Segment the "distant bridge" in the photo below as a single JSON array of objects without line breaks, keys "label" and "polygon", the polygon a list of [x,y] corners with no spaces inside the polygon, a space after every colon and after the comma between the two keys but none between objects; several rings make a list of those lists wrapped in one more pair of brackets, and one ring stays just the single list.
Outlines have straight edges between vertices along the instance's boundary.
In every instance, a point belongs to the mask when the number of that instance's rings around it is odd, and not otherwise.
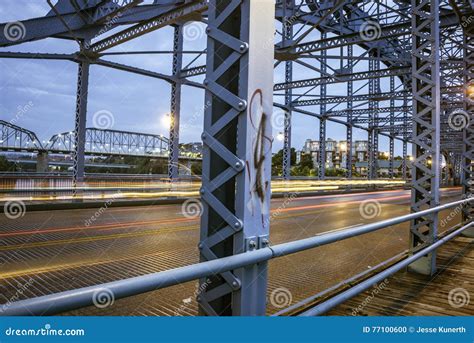
[{"label": "distant bridge", "polygon": [[[89,155],[108,156],[126,156],[149,157],[159,157],[164,158],[169,155],[169,140],[162,135],[157,135],[124,131],[92,128],[86,128],[85,153]],[[53,135],[48,141],[41,141],[34,132],[6,121],[0,119],[0,151],[71,154],[74,150],[74,132],[66,132]],[[200,160],[200,157],[188,155],[181,151],[180,158],[188,160]]]}]

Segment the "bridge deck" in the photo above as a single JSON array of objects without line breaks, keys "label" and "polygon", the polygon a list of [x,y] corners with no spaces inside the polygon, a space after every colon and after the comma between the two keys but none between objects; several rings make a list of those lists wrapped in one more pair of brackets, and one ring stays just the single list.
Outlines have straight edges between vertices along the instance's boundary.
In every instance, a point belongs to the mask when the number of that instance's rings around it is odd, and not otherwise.
[{"label": "bridge deck", "polygon": [[405,271],[401,271],[389,278],[384,282],[349,300],[330,311],[327,315],[358,315],[383,316],[387,315],[404,316],[468,315],[474,315],[474,238],[459,237],[440,248],[438,254],[438,271],[433,277],[423,276]]}]

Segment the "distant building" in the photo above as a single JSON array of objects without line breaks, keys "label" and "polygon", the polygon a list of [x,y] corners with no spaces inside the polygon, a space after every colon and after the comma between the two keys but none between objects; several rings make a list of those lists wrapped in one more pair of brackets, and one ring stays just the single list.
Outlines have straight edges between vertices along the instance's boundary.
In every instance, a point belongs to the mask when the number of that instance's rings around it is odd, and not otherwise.
[{"label": "distant building", "polygon": [[[378,175],[383,177],[387,177],[389,176],[390,166],[390,161],[388,160],[377,160],[376,163],[377,167]],[[368,161],[361,161],[355,163],[355,168],[358,173],[362,176],[367,176],[368,165]],[[401,171],[403,161],[401,160],[394,160],[393,162],[394,174],[401,173]]]},{"label": "distant building", "polygon": [[[326,168],[333,168],[344,169],[347,164],[347,141],[338,141],[328,138],[326,142]],[[352,150],[353,162],[362,161],[367,161],[368,153],[368,141],[355,141],[352,145]],[[319,155],[320,141],[307,139],[302,151],[307,154],[311,154],[314,164],[317,165],[319,160]]]},{"label": "distant building", "polygon": [[180,154],[183,155],[191,157],[200,158],[202,157],[203,147],[203,146],[202,142],[193,142],[191,143],[181,143],[180,146]]},{"label": "distant building", "polygon": [[[346,169],[347,165],[347,151],[348,145],[346,140],[338,141],[328,138],[326,142],[326,168]],[[352,163],[358,173],[363,176],[367,176],[368,160],[368,140],[355,140],[352,145]],[[303,147],[302,152],[306,154],[311,154],[315,166],[319,165],[320,141],[307,139]],[[377,159],[377,168],[379,176],[389,176],[390,161],[385,159]],[[401,172],[402,164],[402,160],[394,160],[394,173]],[[407,165],[409,165],[409,161],[407,161]]]}]

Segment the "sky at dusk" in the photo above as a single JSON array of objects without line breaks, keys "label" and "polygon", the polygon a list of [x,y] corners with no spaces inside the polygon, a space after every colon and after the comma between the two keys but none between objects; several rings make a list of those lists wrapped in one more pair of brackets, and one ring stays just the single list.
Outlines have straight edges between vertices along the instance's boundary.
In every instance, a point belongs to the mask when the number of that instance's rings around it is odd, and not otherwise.
[{"label": "sky at dusk", "polygon": [[[73,130],[75,105],[77,71],[78,67],[76,63],[67,61],[24,59],[0,59],[0,118],[7,121],[14,119],[15,124],[35,132],[40,140],[47,140],[54,134]],[[164,81],[92,64],[90,72],[87,126],[92,127],[94,113],[101,111],[109,111],[113,117],[112,129],[168,135],[168,130],[163,118],[170,110],[170,85]],[[200,89],[183,86],[181,124],[181,143],[199,141],[203,125],[204,91]],[[9,22],[44,16],[49,10],[48,4],[41,0],[2,0],[0,6],[0,22]],[[173,30],[167,27],[108,50],[113,51],[171,50]],[[104,60],[118,62],[171,75],[171,55],[153,55],[103,56]],[[75,41],[56,39],[46,39],[0,49],[6,51],[55,53],[73,53],[79,49]],[[319,124],[316,118],[294,113],[292,123],[293,135],[292,146],[300,150],[307,138],[318,139],[319,131]],[[205,26],[200,24],[190,24],[185,36],[185,50],[203,50],[206,45]],[[329,122],[327,137],[339,140],[346,139],[345,127]],[[328,96],[341,95],[345,94],[345,84],[328,85]],[[316,76],[296,66],[294,79],[303,79]],[[275,70],[275,82],[281,82],[283,77],[283,62]],[[380,137],[380,151],[388,151],[388,138]],[[354,130],[354,140],[367,138],[365,131]],[[196,55],[187,55],[183,62],[185,66]],[[282,143],[275,140],[273,151],[281,149]],[[396,154],[401,154],[401,143],[396,140]],[[386,82],[382,82],[382,91],[388,91]],[[305,109],[319,113],[319,107]],[[197,65],[205,63],[205,58],[201,57]],[[275,97],[275,102],[283,102],[282,98]],[[18,110],[30,104],[27,111]],[[327,54],[335,54],[340,50],[333,50]],[[354,88],[358,89],[359,83],[355,82]],[[105,35],[116,32],[116,28]],[[380,107],[389,105],[381,102]],[[202,81],[203,77],[192,80]],[[364,70],[365,66],[359,66]]]}]

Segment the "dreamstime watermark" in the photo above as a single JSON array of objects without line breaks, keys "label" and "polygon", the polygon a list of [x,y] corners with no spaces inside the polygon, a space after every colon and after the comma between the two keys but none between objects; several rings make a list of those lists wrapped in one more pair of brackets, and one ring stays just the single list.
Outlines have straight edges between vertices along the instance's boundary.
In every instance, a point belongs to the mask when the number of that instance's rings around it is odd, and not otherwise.
[{"label": "dreamstime watermark", "polygon": [[193,219],[200,217],[203,211],[203,206],[200,200],[195,198],[190,198],[183,202],[181,209],[182,213],[186,218]]},{"label": "dreamstime watermark", "polygon": [[34,105],[35,104],[31,101],[30,101],[25,105],[19,105],[17,106],[17,110],[15,116],[10,120],[10,124],[16,124],[20,118],[21,119],[27,112],[29,112]]},{"label": "dreamstime watermark", "polygon": [[473,24],[474,24],[474,16],[472,15],[468,17],[464,16],[462,16],[461,21],[461,26],[464,28],[466,28]]},{"label": "dreamstime watermark", "polygon": [[290,126],[289,117],[289,113],[283,110],[277,110],[272,113],[271,121],[271,125],[274,131],[277,132],[284,130],[286,121],[288,120],[288,127]]},{"label": "dreamstime watermark", "polygon": [[205,26],[203,23],[197,22],[189,22],[184,25],[182,31],[183,29],[183,39],[187,41],[196,41],[194,40],[202,39],[205,35],[206,29],[205,31]]},{"label": "dreamstime watermark", "polygon": [[24,216],[26,212],[26,206],[24,202],[20,200],[11,200],[13,201],[9,201],[5,202],[4,207],[4,213],[7,218],[10,219],[14,220],[19,218],[24,217]]},{"label": "dreamstime watermark", "polygon": [[122,194],[120,190],[116,193],[114,193],[112,197],[105,202],[103,206],[98,209],[92,216],[84,221],[84,226],[88,227],[94,223],[113,203],[117,199],[122,197]]},{"label": "dreamstime watermark", "polygon": [[199,303],[202,299],[202,295],[208,288],[212,282],[212,280],[208,278],[206,281],[197,286],[192,296],[189,297],[182,300],[182,305],[175,311],[175,315],[179,315],[188,308],[189,308],[193,301],[193,299],[197,299]]},{"label": "dreamstime watermark", "polygon": [[5,335],[8,336],[85,336],[85,329],[53,329],[50,324],[45,324],[44,327],[37,329],[18,329],[10,327],[5,330]]},{"label": "dreamstime watermark", "polygon": [[[113,28],[113,27],[121,17],[122,17],[123,13],[122,11],[118,11],[113,17],[108,16],[105,18],[105,22],[100,31],[96,34],[94,36],[92,39],[94,39],[105,33],[111,29]],[[90,44],[91,43],[87,42],[84,45],[85,49],[89,49],[90,48]]]},{"label": "dreamstime watermark", "polygon": [[95,112],[92,119],[93,125],[95,128],[99,129],[103,129],[105,130],[110,129],[114,126],[115,122],[115,120],[114,116],[111,111],[105,110],[101,110],[96,112]]},{"label": "dreamstime watermark", "polygon": [[360,203],[359,210],[359,212],[362,218],[367,219],[373,219],[381,215],[382,211],[382,209],[381,204],[376,200],[370,199],[364,201]]},{"label": "dreamstime watermark", "polygon": [[16,21],[14,22],[10,22],[5,25],[3,32],[6,39],[12,42],[15,42],[24,38],[25,38],[26,34],[26,28],[24,24],[20,21]]},{"label": "dreamstime watermark", "polygon": [[385,280],[378,284],[374,285],[374,286],[370,294],[365,298],[361,304],[352,310],[352,316],[357,316],[366,306],[370,304],[375,297],[384,289],[386,288],[389,283],[389,279],[385,279]]},{"label": "dreamstime watermark", "polygon": [[458,287],[451,290],[448,295],[448,302],[451,307],[456,308],[460,308],[469,305],[470,301],[470,295],[468,291],[466,289]]},{"label": "dreamstime watermark", "polygon": [[299,192],[294,192],[287,196],[285,197],[283,202],[278,208],[274,210],[271,214],[265,221],[266,226],[274,220],[279,216],[280,216],[282,212],[286,209],[293,200],[298,197]]},{"label": "dreamstime watermark", "polygon": [[376,40],[380,38],[382,34],[382,30],[380,24],[377,22],[369,20],[369,21],[364,22],[361,26],[359,30],[359,34],[361,38],[365,41],[372,41]]},{"label": "dreamstime watermark", "polygon": [[12,304],[13,303],[19,300],[20,298],[29,287],[34,284],[35,281],[31,278],[24,284],[19,283],[17,284],[17,288],[15,294],[11,297],[9,298],[7,302],[1,305],[0,309],[0,313],[1,313],[7,310]]},{"label": "dreamstime watermark", "polygon": [[92,299],[94,306],[95,306],[100,309],[104,309],[105,308],[113,305],[115,301],[115,297],[114,292],[107,288],[102,288],[98,290],[96,290],[93,294]]},{"label": "dreamstime watermark", "polygon": [[[461,214],[464,206],[466,205],[464,204],[462,204],[457,206],[449,212],[449,214],[440,221],[440,226],[443,228],[447,225],[454,219],[455,219],[457,215]],[[468,194],[462,196],[463,199],[469,199],[473,196],[469,193]]]},{"label": "dreamstime watermark", "polygon": [[212,103],[208,100],[209,101],[206,101],[203,107],[199,106],[195,106],[192,116],[186,122],[180,125],[181,126],[181,130],[187,129],[188,128],[198,121],[199,119],[203,117],[205,111],[210,107]]},{"label": "dreamstime watermark", "polygon": [[280,287],[275,289],[270,293],[270,297],[269,301],[272,306],[276,308],[284,308],[290,306],[292,302],[293,298],[292,294],[290,290],[284,287]]},{"label": "dreamstime watermark", "polygon": [[470,116],[468,112],[461,109],[457,109],[448,115],[448,124],[450,128],[456,131],[460,131],[466,128],[470,125]]}]

